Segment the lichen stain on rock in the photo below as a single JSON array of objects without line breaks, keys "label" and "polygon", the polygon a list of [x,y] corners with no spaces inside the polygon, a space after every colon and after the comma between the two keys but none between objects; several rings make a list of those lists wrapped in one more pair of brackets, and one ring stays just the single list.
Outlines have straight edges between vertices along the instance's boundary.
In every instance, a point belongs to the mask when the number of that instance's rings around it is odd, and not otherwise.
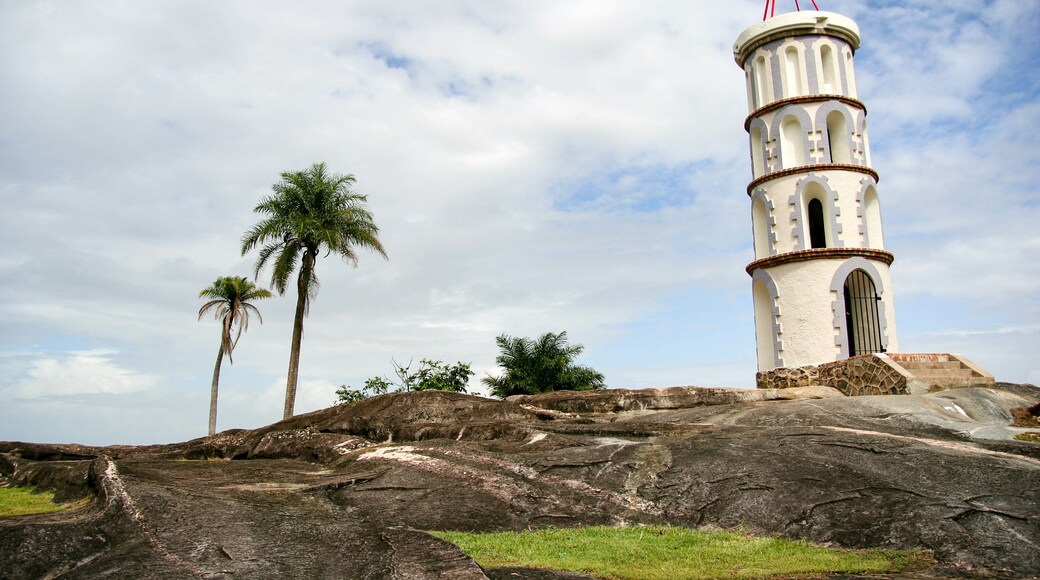
[{"label": "lichen stain on rock", "polygon": [[640,446],[635,455],[632,467],[627,476],[624,485],[624,490],[626,495],[633,498],[638,496],[639,489],[653,484],[658,478],[658,474],[670,468],[672,464],[672,455],[667,446],[648,443]]}]

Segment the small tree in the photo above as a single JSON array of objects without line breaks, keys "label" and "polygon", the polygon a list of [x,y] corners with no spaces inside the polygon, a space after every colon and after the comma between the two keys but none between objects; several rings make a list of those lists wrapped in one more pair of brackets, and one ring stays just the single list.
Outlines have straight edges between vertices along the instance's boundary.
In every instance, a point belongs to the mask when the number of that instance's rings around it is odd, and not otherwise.
[{"label": "small tree", "polygon": [[282,172],[280,181],[272,186],[273,194],[261,199],[254,211],[264,217],[243,236],[241,250],[243,255],[256,247],[260,248],[254,272],[256,278],[267,264],[271,264],[271,285],[281,294],[285,293],[292,275],[296,271],[297,298],[289,360],[283,418],[293,417],[296,396],[304,318],[318,290],[316,267],[319,256],[336,254],[356,267],[358,261],[357,248],[366,248],[386,258],[386,253],[378,237],[379,229],[374,222],[372,213],[367,209],[367,197],[353,190],[354,175],[329,174],[325,163],[316,163],[304,171]]},{"label": "small tree", "polygon": [[423,358],[420,362],[420,366],[414,373],[410,372],[411,362],[405,367],[394,361],[396,368],[395,372],[399,380],[400,390],[406,391],[438,390],[465,393],[469,378],[474,374],[468,363],[457,362],[453,367],[442,362]]},{"label": "small tree", "polygon": [[251,311],[262,322],[261,314],[249,301],[269,298],[273,295],[267,290],[257,287],[243,276],[219,277],[213,284],[200,292],[199,297],[212,299],[200,308],[198,315],[199,319],[212,309],[216,319],[222,321],[221,341],[212,378],[209,421],[209,435],[215,435],[219,376],[223,357],[226,355],[232,363],[232,353],[243,331],[247,329]]},{"label": "small tree", "polygon": [[334,404],[340,405],[357,402],[367,398],[365,394],[344,384],[339,387],[336,391],[337,399]]},{"label": "small tree", "polygon": [[500,377],[486,376],[481,381],[490,388],[492,395],[502,398],[518,394],[534,394],[562,390],[572,390],[579,391],[600,389],[604,387],[604,375],[590,368],[576,365],[572,361],[584,350],[582,345],[567,346],[567,335],[565,331],[558,334],[547,333],[536,339],[510,337],[504,333],[495,339],[502,353],[496,359],[496,363],[505,370]]},{"label": "small tree", "polygon": [[423,358],[416,372],[411,371],[411,361],[406,365],[402,365],[392,358],[397,378],[396,382],[385,377],[377,376],[367,379],[363,388],[359,390],[343,384],[336,392],[338,398],[335,404],[345,404],[355,402],[369,397],[392,392],[404,392],[430,390],[438,390],[465,393],[469,378],[474,374],[469,363],[458,362],[450,366],[441,361]]}]

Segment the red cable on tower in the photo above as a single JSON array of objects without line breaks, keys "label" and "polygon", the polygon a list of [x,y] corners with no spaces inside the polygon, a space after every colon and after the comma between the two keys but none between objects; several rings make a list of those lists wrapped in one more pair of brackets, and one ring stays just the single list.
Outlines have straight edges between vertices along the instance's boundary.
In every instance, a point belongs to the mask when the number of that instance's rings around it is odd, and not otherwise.
[{"label": "red cable on tower", "polygon": [[[766,0],[763,15],[763,21],[774,16],[775,16],[776,6],[776,0]],[[794,0],[795,7],[797,11],[801,11],[799,0]],[[819,11],[820,10],[815,0],[810,0],[815,10]]]}]

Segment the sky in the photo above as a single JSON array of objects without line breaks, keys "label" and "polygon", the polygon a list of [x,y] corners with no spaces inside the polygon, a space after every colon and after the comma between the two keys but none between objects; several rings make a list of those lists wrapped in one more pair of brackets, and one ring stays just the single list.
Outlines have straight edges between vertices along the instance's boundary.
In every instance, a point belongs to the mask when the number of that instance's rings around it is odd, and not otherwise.
[{"label": "sky", "polygon": [[[110,444],[175,442],[205,435],[220,323],[197,318],[200,291],[222,275],[252,276],[255,255],[240,255],[240,237],[260,217],[251,211],[281,175],[324,160],[333,172],[353,174],[378,223],[389,260],[362,251],[357,268],[331,255],[316,265],[322,287],[305,322],[297,413],[330,406],[337,387],[392,373],[392,359],[471,362],[476,377],[495,372],[496,335],[531,336],[562,331],[586,349],[577,362],[601,370],[609,387],[720,386],[753,388],[756,369],[751,282],[743,267],[752,260],[745,83],[730,51],[739,32],[762,19],[762,1],[594,0],[365,0],[320,2],[62,1],[0,0],[0,440]],[[866,103],[892,273],[901,351],[961,353],[1005,381],[1040,383],[1040,131],[1040,3],[1033,0],[817,0],[821,8],[855,18],[864,42],[855,59],[860,98]],[[253,321],[221,375],[218,429],[260,427],[281,418],[295,294],[257,302],[264,322]]]}]

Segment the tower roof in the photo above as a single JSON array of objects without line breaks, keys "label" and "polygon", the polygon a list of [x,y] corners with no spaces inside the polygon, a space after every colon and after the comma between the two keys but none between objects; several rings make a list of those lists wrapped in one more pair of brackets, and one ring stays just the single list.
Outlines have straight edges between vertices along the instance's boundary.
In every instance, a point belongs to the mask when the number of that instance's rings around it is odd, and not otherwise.
[{"label": "tower roof", "polygon": [[827,35],[839,37],[848,42],[855,51],[860,45],[859,28],[852,19],[836,13],[821,11],[799,11],[779,15],[748,27],[738,37],[733,48],[734,60],[742,68],[749,55],[759,47],[774,40],[797,35]]}]

